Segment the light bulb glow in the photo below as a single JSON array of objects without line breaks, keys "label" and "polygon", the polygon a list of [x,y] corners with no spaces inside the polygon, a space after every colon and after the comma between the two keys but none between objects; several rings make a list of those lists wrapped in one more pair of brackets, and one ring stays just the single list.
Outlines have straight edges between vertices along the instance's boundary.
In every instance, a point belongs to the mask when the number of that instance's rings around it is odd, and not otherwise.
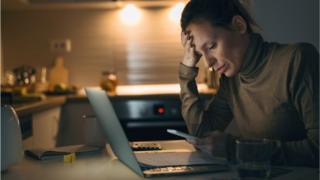
[{"label": "light bulb glow", "polygon": [[127,4],[120,12],[120,18],[123,23],[127,25],[133,25],[138,23],[140,19],[141,15],[141,13],[139,9],[135,6],[132,4]]},{"label": "light bulb glow", "polygon": [[182,2],[180,2],[178,3],[172,7],[169,13],[169,19],[173,21],[178,23],[180,21],[181,15],[182,12],[184,7],[185,7],[185,4]]}]

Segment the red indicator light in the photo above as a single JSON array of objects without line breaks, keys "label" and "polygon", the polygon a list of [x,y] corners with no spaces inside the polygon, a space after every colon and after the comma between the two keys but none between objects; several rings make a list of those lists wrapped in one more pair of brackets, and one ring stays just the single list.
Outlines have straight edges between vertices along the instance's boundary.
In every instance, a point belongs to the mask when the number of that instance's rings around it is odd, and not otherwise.
[{"label": "red indicator light", "polygon": [[161,105],[154,105],[153,107],[153,111],[154,115],[164,115],[165,113],[165,109],[164,105],[160,104]]},{"label": "red indicator light", "polygon": [[159,107],[157,111],[158,111],[159,114],[163,114],[165,111],[166,110],[162,107]]}]

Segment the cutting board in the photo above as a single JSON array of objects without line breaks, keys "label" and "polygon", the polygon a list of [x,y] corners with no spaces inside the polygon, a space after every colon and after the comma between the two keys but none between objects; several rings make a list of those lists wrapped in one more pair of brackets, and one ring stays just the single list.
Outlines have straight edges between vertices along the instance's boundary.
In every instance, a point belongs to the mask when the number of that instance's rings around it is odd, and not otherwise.
[{"label": "cutting board", "polygon": [[69,73],[68,69],[64,66],[64,58],[62,57],[57,57],[55,60],[54,66],[50,69],[49,70],[49,90],[53,90],[54,86],[58,84],[63,84],[67,86],[69,85]]}]

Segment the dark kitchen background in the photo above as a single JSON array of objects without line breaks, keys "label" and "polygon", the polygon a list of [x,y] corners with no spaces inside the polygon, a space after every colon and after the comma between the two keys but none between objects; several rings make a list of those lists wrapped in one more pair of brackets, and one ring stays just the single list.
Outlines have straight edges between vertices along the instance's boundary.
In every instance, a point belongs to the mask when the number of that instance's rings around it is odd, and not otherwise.
[{"label": "dark kitchen background", "polygon": [[[158,1],[133,1],[134,8],[132,16],[137,16],[138,20],[130,20],[135,22],[125,22],[128,16],[121,19],[121,14],[126,4],[115,1],[111,1],[103,3],[79,3],[75,2],[70,5],[63,5],[48,3],[41,3],[41,0],[33,0],[34,4],[27,4],[17,0],[2,0],[1,19],[2,30],[1,38],[1,74],[3,78],[5,72],[19,66],[26,64],[36,68],[39,72],[42,67],[50,68],[57,56],[63,56],[66,67],[69,71],[70,83],[81,87],[98,85],[102,71],[108,70],[117,72],[118,84],[146,84],[177,83],[177,69],[183,53],[180,43],[180,36],[179,15],[185,1],[162,1],[162,3],[155,3]],[[318,15],[319,0],[289,0],[273,1],[268,0],[248,1],[243,1],[249,5],[252,13],[262,29],[262,33],[267,40],[287,43],[301,41],[310,42],[319,48],[319,13]],[[67,52],[53,52],[51,45],[55,40],[68,40],[71,44],[71,50]],[[205,74],[201,72],[199,82],[204,82]],[[49,0],[42,0],[44,2]]]}]

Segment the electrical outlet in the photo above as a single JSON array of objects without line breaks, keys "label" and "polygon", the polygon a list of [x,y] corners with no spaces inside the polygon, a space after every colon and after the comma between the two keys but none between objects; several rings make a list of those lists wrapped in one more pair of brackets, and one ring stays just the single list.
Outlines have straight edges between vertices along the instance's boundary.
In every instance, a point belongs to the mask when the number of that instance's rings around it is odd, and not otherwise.
[{"label": "electrical outlet", "polygon": [[69,39],[54,39],[56,40],[51,40],[50,45],[51,51],[54,52],[70,52],[71,50],[71,40]]}]

